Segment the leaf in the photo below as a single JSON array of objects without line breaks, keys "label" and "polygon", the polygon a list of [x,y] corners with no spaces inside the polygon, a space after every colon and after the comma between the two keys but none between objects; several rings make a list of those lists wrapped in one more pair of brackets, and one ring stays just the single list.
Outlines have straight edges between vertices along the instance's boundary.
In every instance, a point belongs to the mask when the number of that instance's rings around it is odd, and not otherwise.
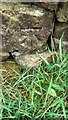
[{"label": "leaf", "polygon": [[61,101],[63,112],[65,120],[66,118],[66,112],[64,104],[64,101],[62,99]]},{"label": "leaf", "polygon": [[31,94],[32,104],[35,104],[33,103],[34,99],[35,88],[33,88]]},{"label": "leaf", "polygon": [[48,66],[51,68],[51,66],[49,62],[46,60],[48,59],[46,59],[38,53],[36,51],[36,53],[46,64]]},{"label": "leaf", "polygon": [[52,82],[52,87],[57,90],[61,91],[65,91],[64,90],[60,85],[54,84]]},{"label": "leaf", "polygon": [[0,107],[1,108],[6,110],[10,112],[13,112],[6,106],[1,104]]},{"label": "leaf", "polygon": [[64,31],[61,37],[60,36],[59,47],[59,55],[61,62],[62,60],[62,44],[64,36]]},{"label": "leaf", "polygon": [[54,89],[50,88],[48,91],[49,94],[54,97],[57,97],[57,95]]},{"label": "leaf", "polygon": [[41,94],[39,91],[35,90],[35,94],[36,92],[38,95],[42,95]]},{"label": "leaf", "polygon": [[51,34],[51,40],[52,52],[54,50],[55,46],[53,36]]},{"label": "leaf", "polygon": [[61,98],[60,99],[56,99],[50,106],[50,109],[52,107],[56,107],[54,106],[58,107],[56,106],[61,104]]}]

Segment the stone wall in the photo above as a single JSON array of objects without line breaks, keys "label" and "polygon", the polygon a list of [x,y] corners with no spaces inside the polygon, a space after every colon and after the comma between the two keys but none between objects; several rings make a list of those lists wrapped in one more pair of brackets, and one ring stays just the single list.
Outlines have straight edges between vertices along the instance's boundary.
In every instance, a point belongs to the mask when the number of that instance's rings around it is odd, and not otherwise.
[{"label": "stone wall", "polygon": [[55,24],[54,28],[55,26],[54,37],[55,37],[59,39],[62,34],[62,32],[65,32],[64,40],[67,41],[68,41],[68,2],[59,2],[55,3],[41,3],[41,6],[45,8],[46,10],[46,8],[51,11],[55,10],[53,11],[55,11],[55,16],[56,17],[55,20],[56,18],[55,22],[54,26]]},{"label": "stone wall", "polygon": [[45,8],[46,10],[46,8],[51,11],[54,11],[55,12],[55,16],[54,29],[53,35],[54,35],[55,40],[56,44],[58,42],[59,44],[59,40],[63,32],[64,32],[64,39],[63,43],[63,47],[68,53],[68,2],[58,2],[56,3],[41,3],[41,6]]},{"label": "stone wall", "polygon": [[[0,2],[0,16],[2,16],[2,32],[0,32],[0,34],[2,37],[2,46],[0,46],[0,55],[2,58],[2,53],[4,53],[3,56],[5,55],[6,56],[8,52],[9,53],[13,55],[15,57],[23,56],[27,54],[35,54],[37,50],[37,52],[39,52],[47,50],[48,45],[52,44],[51,43],[51,41],[50,37],[53,36],[54,36],[55,41],[57,44],[57,39],[59,43],[59,38],[60,38],[63,32],[64,32],[64,40],[66,43],[64,42],[64,49],[68,50],[68,2],[48,3],[40,2],[42,3],[26,3],[28,4],[20,3],[10,3],[4,2],[1,4]],[[3,51],[1,54],[1,50]],[[6,59],[9,55],[7,57],[5,57]]]}]

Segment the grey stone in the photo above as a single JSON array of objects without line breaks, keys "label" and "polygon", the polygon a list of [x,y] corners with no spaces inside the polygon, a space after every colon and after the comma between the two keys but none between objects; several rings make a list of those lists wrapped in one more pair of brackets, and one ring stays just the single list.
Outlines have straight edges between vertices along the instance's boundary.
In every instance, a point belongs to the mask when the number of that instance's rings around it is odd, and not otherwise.
[{"label": "grey stone", "polygon": [[45,45],[45,49],[47,47],[46,43],[49,36],[53,29],[53,21],[52,23],[53,18],[53,14],[50,12],[36,6],[33,6],[33,7],[29,4],[13,3],[3,3],[1,8],[1,6],[0,5],[0,9],[2,9],[2,21],[3,25],[2,26],[3,30],[2,35],[2,50],[8,52],[18,51],[23,53],[24,54],[36,51],[41,51]]}]

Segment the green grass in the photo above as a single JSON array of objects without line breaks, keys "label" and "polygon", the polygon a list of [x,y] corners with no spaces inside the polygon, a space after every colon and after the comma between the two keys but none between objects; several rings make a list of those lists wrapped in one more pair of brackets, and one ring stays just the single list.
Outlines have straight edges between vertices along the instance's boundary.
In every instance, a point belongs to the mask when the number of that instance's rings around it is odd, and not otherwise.
[{"label": "green grass", "polygon": [[[1,110],[0,115],[0,119],[6,120],[5,119],[10,120],[8,119],[21,120],[19,119],[26,120],[43,120],[41,119],[45,120],[50,119],[50,120],[57,119],[68,119],[68,101],[67,103],[68,97],[68,55],[62,53],[62,44],[63,34],[60,39],[59,47],[59,51],[58,53],[56,52],[50,56],[49,60],[46,60],[41,56],[37,53],[41,58],[43,61],[42,65],[38,66],[37,66],[31,70],[28,70],[26,67],[25,70],[21,74],[16,71],[12,69],[15,74],[15,76],[11,77],[6,76],[4,77],[5,81],[3,81],[2,86],[0,90],[0,96],[1,100],[0,109]],[[7,83],[5,82],[6,80],[7,82]]]}]

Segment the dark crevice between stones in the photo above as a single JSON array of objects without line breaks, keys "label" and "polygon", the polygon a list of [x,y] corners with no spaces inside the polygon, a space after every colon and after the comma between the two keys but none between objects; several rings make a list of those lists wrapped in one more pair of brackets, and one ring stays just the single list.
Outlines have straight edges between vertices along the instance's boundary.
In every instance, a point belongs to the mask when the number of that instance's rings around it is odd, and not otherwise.
[{"label": "dark crevice between stones", "polygon": [[9,56],[8,59],[10,60],[14,60],[14,57],[13,57],[11,52],[9,52]]},{"label": "dark crevice between stones", "polygon": [[[50,34],[47,41],[48,46],[51,51],[57,51],[58,50],[58,46],[55,42],[54,39],[54,35]],[[54,43],[54,48],[52,48],[52,43]]]},{"label": "dark crevice between stones", "polygon": [[[54,38],[55,25],[56,19],[56,15],[55,10],[51,11],[53,12],[53,18],[52,22],[53,24],[53,28],[51,33],[48,38],[47,42],[49,49],[55,51],[53,50],[57,50],[56,49]],[[54,44],[54,49],[52,49],[52,40]]]},{"label": "dark crevice between stones", "polygon": [[51,43],[51,34],[50,34],[47,41],[48,46],[50,50],[52,50]]}]

